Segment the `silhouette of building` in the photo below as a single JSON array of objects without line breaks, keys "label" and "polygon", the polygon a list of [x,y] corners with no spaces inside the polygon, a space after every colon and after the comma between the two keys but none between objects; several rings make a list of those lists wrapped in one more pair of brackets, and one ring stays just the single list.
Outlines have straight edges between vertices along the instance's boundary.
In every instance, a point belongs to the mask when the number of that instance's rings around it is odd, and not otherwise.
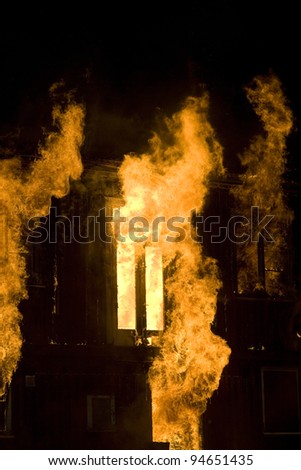
[{"label": "silhouette of building", "polygon": [[[168,444],[152,442],[151,395],[147,378],[149,368],[159,350],[150,342],[159,332],[148,331],[145,304],[145,267],[137,262],[134,267],[136,279],[135,302],[132,314],[134,329],[118,328],[118,286],[115,242],[108,243],[109,229],[104,220],[121,201],[121,191],[116,162],[100,162],[87,167],[80,182],[74,182],[69,195],[61,200],[55,200],[49,217],[41,221],[40,228],[35,230],[35,243],[28,243],[27,267],[29,275],[27,283],[29,298],[21,303],[23,343],[22,357],[9,390],[0,403],[0,446],[4,449],[141,449],[168,448]],[[271,297],[264,290],[246,295],[237,292],[237,246],[228,239],[221,243],[210,243],[210,236],[204,232],[204,250],[219,261],[223,285],[219,295],[216,319],[212,327],[213,331],[226,339],[232,350],[229,365],[224,369],[219,388],[211,398],[201,423],[205,449],[283,449],[299,448],[301,441],[300,406],[301,312],[297,297],[299,269],[298,237],[300,233],[300,222],[297,208],[300,201],[300,188],[290,183],[286,188],[290,203],[297,210],[290,236],[286,262],[283,269],[284,295]],[[230,189],[240,183],[238,178],[231,177],[223,181],[212,181],[206,212],[228,221],[233,205]],[[258,275],[261,280],[265,277],[264,247],[258,247]]]}]

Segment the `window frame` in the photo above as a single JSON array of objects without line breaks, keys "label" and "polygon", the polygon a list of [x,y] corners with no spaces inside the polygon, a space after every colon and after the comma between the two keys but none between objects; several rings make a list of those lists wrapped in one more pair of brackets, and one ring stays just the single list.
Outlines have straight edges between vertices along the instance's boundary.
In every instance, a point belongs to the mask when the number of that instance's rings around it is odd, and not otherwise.
[{"label": "window frame", "polygon": [[[262,415],[263,435],[301,435],[301,412],[300,381],[300,370],[296,367],[261,367],[261,391],[262,411]],[[266,401],[265,397],[264,376],[264,372],[291,372],[291,373],[295,372],[296,376],[296,393],[298,413],[298,431],[284,431],[286,430],[281,431],[280,429],[275,431],[267,430],[266,417]]]}]

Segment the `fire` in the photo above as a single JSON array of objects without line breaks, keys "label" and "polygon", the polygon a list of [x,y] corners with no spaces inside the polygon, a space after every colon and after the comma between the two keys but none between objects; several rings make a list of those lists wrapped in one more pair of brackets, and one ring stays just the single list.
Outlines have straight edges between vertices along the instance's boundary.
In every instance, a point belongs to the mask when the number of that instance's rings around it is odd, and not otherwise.
[{"label": "fire", "polygon": [[145,247],[145,256],[146,270],[145,281],[146,303],[146,329],[149,331],[155,330],[162,331],[164,327],[163,320],[163,271],[162,254],[161,250],[154,246]]},{"label": "fire", "polygon": [[[159,315],[163,308],[163,269],[166,274],[165,289],[167,297],[166,326],[160,343],[161,353],[155,360],[150,370],[149,377],[152,394],[153,422],[153,438],[157,441],[168,441],[173,449],[199,449],[201,444],[200,418],[206,407],[207,400],[218,387],[222,370],[228,362],[230,351],[224,340],[214,335],[210,329],[216,312],[217,293],[221,285],[215,260],[204,256],[200,245],[193,240],[190,221],[192,210],[202,210],[208,189],[208,180],[213,171],[222,173],[222,150],[207,119],[208,98],[205,94],[202,98],[188,98],[182,110],[165,121],[165,137],[168,133],[168,143],[156,133],[151,141],[151,153],[138,156],[126,156],[120,170],[125,204],[120,213],[128,219],[139,216],[147,220],[150,231],[146,241],[133,241],[132,232],[128,229],[126,243],[119,241],[118,245],[130,246],[134,249],[145,250],[146,278],[146,317],[151,312],[147,330],[155,326],[158,330],[164,327]],[[127,287],[133,275],[129,270],[124,287],[120,286],[123,298],[128,294],[127,310],[136,311],[132,294]],[[126,266],[128,248],[124,248],[124,259],[120,255],[118,261]],[[127,233],[124,227],[123,236]],[[174,230],[170,232],[171,224]]]},{"label": "fire", "polygon": [[[287,104],[278,78],[273,75],[264,77],[256,77],[251,86],[246,88],[247,97],[254,108],[263,125],[265,136],[256,136],[247,150],[241,157],[241,162],[246,169],[242,186],[235,188],[233,192],[236,198],[238,211],[249,217],[251,206],[257,206],[260,211],[260,219],[267,215],[275,216],[270,225],[273,241],[261,241],[261,246],[251,241],[246,245],[241,246],[237,253],[240,267],[238,277],[238,288],[240,293],[247,291],[260,290],[265,289],[269,295],[283,295],[284,291],[281,278],[282,274],[286,248],[287,227],[292,218],[292,211],[286,206],[282,185],[282,179],[285,168],[286,139],[291,131],[293,123],[292,113]],[[258,265],[258,258],[257,253],[258,249],[264,250],[264,260],[260,275]]]},{"label": "fire", "polygon": [[69,192],[69,178],[78,179],[82,171],[82,166],[79,149],[83,139],[83,127],[84,111],[81,105],[74,104],[70,101],[64,109],[56,105],[53,110],[53,122],[59,131],[50,133],[46,139],[45,145],[39,149],[40,156],[25,175],[19,158],[1,161],[0,190],[0,269],[1,273],[0,292],[1,311],[0,316],[0,396],[5,393],[6,388],[10,383],[21,355],[22,338],[20,328],[20,321],[21,317],[18,307],[19,302],[27,297],[24,237],[24,225],[31,217],[47,215],[50,206],[51,196],[62,197]]},{"label": "fire", "polygon": [[135,330],[135,319],[132,314],[133,310],[135,313],[136,303],[133,306],[132,299],[135,299],[135,265],[133,261],[135,254],[134,247],[131,245],[118,243],[117,248],[118,283],[118,329],[126,329]]}]

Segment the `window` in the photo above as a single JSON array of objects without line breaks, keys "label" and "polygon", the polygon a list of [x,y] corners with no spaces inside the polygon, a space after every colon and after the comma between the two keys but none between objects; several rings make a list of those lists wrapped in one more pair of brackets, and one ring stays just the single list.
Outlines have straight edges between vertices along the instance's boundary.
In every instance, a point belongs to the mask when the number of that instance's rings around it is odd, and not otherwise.
[{"label": "window", "polygon": [[151,246],[145,248],[145,282],[146,304],[146,328],[148,331],[163,330],[163,276],[162,255],[160,250],[156,247]]},{"label": "window", "polygon": [[134,246],[124,243],[117,243],[117,286],[118,300],[117,298],[118,306],[118,329],[125,329],[136,330],[136,320],[135,316],[136,306],[135,283],[135,251]]},{"label": "window", "polygon": [[35,375],[26,375],[25,378],[25,387],[28,388],[34,388],[36,385],[36,379]]},{"label": "window", "polygon": [[6,430],[6,400],[5,396],[4,396],[0,398],[0,432],[5,432]]},{"label": "window", "polygon": [[108,395],[87,395],[87,427],[88,431],[96,432],[107,431],[113,431],[115,426],[115,400],[114,396]]},{"label": "window", "polygon": [[162,331],[164,326],[163,317],[163,273],[162,254],[160,248],[156,246],[147,246],[143,247],[125,243],[117,242],[117,303],[118,329],[131,330],[135,331],[140,335],[147,331],[149,333]]},{"label": "window", "polygon": [[301,432],[300,423],[299,382],[299,375],[297,369],[262,369],[262,392],[263,414],[263,422],[264,432],[270,434],[288,434]]},{"label": "window", "polygon": [[8,391],[8,392],[0,397],[0,434],[4,432],[6,434],[11,432],[11,406],[10,391]]}]

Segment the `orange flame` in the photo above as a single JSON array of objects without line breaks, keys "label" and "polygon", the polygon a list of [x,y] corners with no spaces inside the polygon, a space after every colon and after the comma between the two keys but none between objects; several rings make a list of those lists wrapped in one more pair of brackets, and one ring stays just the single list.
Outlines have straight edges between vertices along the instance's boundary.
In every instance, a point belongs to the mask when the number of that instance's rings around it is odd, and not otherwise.
[{"label": "orange flame", "polygon": [[278,78],[273,75],[263,77],[256,77],[250,87],[246,88],[247,97],[254,108],[263,125],[265,136],[255,136],[248,150],[240,157],[242,163],[246,168],[242,186],[238,187],[233,190],[240,213],[244,212],[248,218],[250,211],[250,206],[259,206],[261,219],[266,215],[273,215],[274,219],[271,224],[272,235],[274,242],[265,244],[265,287],[258,278],[257,253],[257,243],[249,242],[247,246],[243,245],[238,251],[239,264],[238,287],[240,293],[265,288],[269,295],[280,295],[284,293],[281,276],[287,246],[286,241],[288,224],[292,219],[292,211],[286,206],[282,185],[282,179],[285,168],[286,139],[291,131],[293,123],[292,113],[287,104]]},{"label": "orange flame", "polygon": [[[169,145],[156,134],[151,141],[152,153],[139,156],[126,156],[120,172],[126,204],[122,209],[122,213],[127,219],[139,215],[147,219],[151,226],[151,233],[145,245],[146,253],[149,248],[149,262],[154,264],[154,274],[160,269],[163,258],[163,268],[170,273],[165,285],[169,306],[166,313],[167,326],[161,340],[161,354],[154,362],[150,370],[149,377],[152,394],[153,418],[153,438],[157,441],[169,441],[173,449],[199,449],[201,444],[200,429],[200,416],[205,410],[207,400],[217,388],[222,371],[228,361],[230,351],[224,340],[212,334],[211,327],[216,311],[217,293],[221,285],[215,260],[204,257],[200,245],[193,241],[190,235],[190,220],[192,209],[202,209],[207,192],[209,175],[214,171],[223,172],[222,159],[222,150],[207,119],[208,99],[206,95],[200,98],[188,98],[182,110],[164,121],[168,131]],[[180,225],[185,234],[181,241],[168,241],[167,237],[170,233],[167,222],[175,216],[182,217],[185,221]],[[157,311],[161,308],[160,281],[152,282],[152,300],[146,299],[148,305],[157,303]],[[159,224],[151,224],[158,217],[164,217],[166,221]],[[132,312],[136,308],[132,301]],[[151,280],[146,281],[148,288]]]},{"label": "orange flame", "polygon": [[47,215],[50,207],[51,196],[62,197],[69,192],[69,178],[78,178],[82,171],[82,167],[79,149],[83,139],[83,127],[84,111],[81,105],[69,103],[65,110],[56,105],[53,111],[53,120],[59,131],[50,133],[47,138],[44,146],[40,148],[41,158],[34,163],[28,173],[24,175],[22,171],[20,159],[5,160],[0,162],[1,172],[0,181],[0,293],[1,312],[0,317],[0,396],[5,393],[6,388],[10,383],[21,354],[22,339],[19,322],[21,317],[18,307],[20,300],[27,297],[26,285],[25,250],[22,238],[24,224],[30,217]]}]

